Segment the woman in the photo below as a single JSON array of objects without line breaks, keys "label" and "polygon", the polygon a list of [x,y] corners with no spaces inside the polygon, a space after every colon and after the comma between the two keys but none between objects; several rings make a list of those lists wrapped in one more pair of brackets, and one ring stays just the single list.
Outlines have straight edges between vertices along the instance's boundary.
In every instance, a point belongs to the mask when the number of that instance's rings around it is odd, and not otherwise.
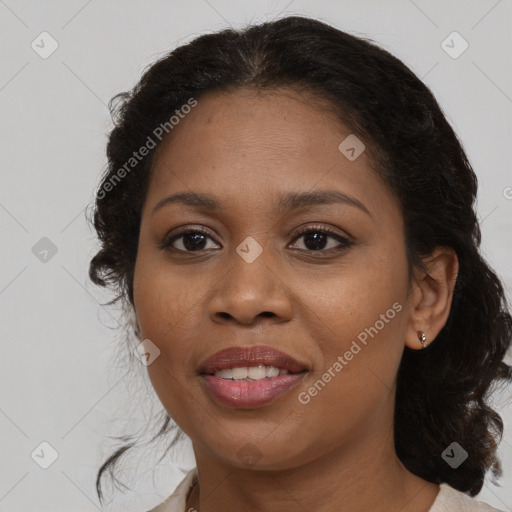
[{"label": "woman", "polygon": [[[188,473],[174,493],[153,511],[282,510],[439,512],[473,509],[496,510],[475,500],[487,470],[502,474],[496,452],[503,425],[500,417],[484,400],[492,384],[512,379],[511,368],[502,361],[511,342],[511,322],[502,285],[479,253],[480,233],[474,207],[478,181],[457,138],[427,87],[399,60],[373,44],[306,17],[290,17],[237,31],[228,30],[199,37],[151,65],[133,91],[122,94],[107,148],[109,164],[96,197],[94,224],[102,246],[91,262],[90,275],[95,284],[113,286],[135,316],[138,348],[153,386],[168,415],[158,435],[168,434],[173,423],[191,439],[197,467]],[[101,499],[101,479],[127,447],[112,455],[99,470],[97,488]]]}]

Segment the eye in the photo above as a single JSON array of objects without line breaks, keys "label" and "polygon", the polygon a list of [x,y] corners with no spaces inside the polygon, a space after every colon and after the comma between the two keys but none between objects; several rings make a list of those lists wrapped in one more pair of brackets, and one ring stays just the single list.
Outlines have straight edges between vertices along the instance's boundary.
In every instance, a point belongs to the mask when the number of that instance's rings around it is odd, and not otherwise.
[{"label": "eye", "polygon": [[[345,249],[354,245],[354,243],[346,237],[330,229],[323,226],[307,226],[298,232],[298,236],[294,237],[294,242],[302,238],[304,239],[303,244],[306,249],[298,248],[309,252],[318,252],[329,253]],[[328,239],[335,239],[338,243],[333,246],[325,249]]]},{"label": "eye", "polygon": [[[323,226],[306,226],[297,232],[293,242],[303,238],[304,240],[303,244],[305,248],[297,248],[302,251],[329,253],[342,250],[354,245],[354,243],[346,237],[330,229]],[[208,230],[200,228],[188,229],[166,237],[160,245],[160,249],[165,249],[174,252],[189,253],[198,252],[220,248],[220,246],[208,247],[208,239],[214,242]],[[330,239],[337,241],[334,247],[328,247],[326,250],[327,241]]]},{"label": "eye", "polygon": [[206,230],[195,228],[197,229],[189,229],[165,238],[160,247],[162,249],[166,249],[178,252],[197,252],[212,249],[212,247],[207,247],[207,239],[213,240]]}]

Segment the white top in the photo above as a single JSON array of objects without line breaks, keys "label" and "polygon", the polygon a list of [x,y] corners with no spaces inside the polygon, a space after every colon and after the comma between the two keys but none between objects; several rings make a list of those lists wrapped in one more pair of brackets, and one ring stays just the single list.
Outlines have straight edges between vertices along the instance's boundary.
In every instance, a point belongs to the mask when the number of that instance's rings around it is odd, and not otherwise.
[{"label": "white top", "polygon": [[[428,512],[504,512],[479,501],[453,488],[446,483],[442,483],[438,494],[435,501]],[[197,479],[197,467],[188,471],[173,493],[162,503],[148,512],[186,512],[186,500],[188,493]]]}]

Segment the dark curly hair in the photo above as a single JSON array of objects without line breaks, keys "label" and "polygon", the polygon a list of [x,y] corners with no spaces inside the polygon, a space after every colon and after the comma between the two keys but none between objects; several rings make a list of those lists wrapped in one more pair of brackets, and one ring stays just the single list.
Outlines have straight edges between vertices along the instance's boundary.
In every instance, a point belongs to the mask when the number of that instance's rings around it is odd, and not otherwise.
[{"label": "dark curly hair", "polygon": [[[421,257],[430,254],[436,246],[453,247],[460,264],[449,318],[435,341],[422,351],[405,348],[398,373],[394,422],[395,449],[400,460],[413,473],[429,481],[447,484],[474,497],[480,491],[489,468],[495,477],[503,474],[496,452],[503,433],[502,417],[486,403],[499,381],[512,381],[512,369],[503,361],[512,339],[512,321],[501,282],[479,252],[481,232],[474,208],[478,181],[462,146],[430,90],[405,64],[370,40],[353,36],[314,19],[292,16],[238,30],[228,29],[199,37],[169,53],[150,66],[132,91],[115,95],[110,104],[115,127],[111,130],[107,148],[108,166],[96,195],[92,221],[102,246],[90,263],[90,278],[97,284],[116,290],[116,299],[133,308],[133,282],[141,215],[156,150],[160,147],[160,141],[128,171],[125,166],[137,149],[147,145],[148,137],[193,97],[197,102],[205,93],[246,88],[273,90],[284,86],[311,93],[331,104],[333,112],[365,143],[374,167],[383,177],[401,205],[410,268],[422,266]],[[442,458],[443,451],[455,440],[468,452],[467,461],[454,470]],[[96,486],[100,500],[102,473],[110,471],[133,442],[111,454],[98,471]],[[162,437],[174,427],[168,413],[156,437]]]}]

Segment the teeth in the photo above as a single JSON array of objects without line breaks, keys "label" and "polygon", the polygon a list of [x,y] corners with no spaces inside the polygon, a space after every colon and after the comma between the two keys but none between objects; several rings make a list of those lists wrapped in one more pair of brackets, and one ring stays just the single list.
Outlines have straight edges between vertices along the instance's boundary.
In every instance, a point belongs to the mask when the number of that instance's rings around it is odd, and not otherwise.
[{"label": "teeth", "polygon": [[226,379],[237,380],[243,380],[248,379],[253,381],[276,377],[280,375],[284,375],[289,374],[289,371],[285,369],[281,369],[271,366],[257,365],[259,366],[247,367],[238,367],[227,369],[225,369],[215,372],[215,376]]},{"label": "teeth", "polygon": [[232,370],[230,369],[222,369],[224,370],[217,371],[214,375],[218,377],[228,379],[232,379],[233,375]]},{"label": "teeth", "polygon": [[267,373],[266,368],[262,365],[258,365],[260,366],[253,367],[249,367],[248,370],[248,377],[253,380],[260,380],[266,377]]},{"label": "teeth", "polygon": [[266,377],[270,377],[269,378],[278,376],[279,374],[279,369],[271,366],[267,367],[266,368]]},{"label": "teeth", "polygon": [[248,377],[248,368],[246,367],[236,367],[232,369],[232,378],[236,380],[240,380],[244,379]]}]

